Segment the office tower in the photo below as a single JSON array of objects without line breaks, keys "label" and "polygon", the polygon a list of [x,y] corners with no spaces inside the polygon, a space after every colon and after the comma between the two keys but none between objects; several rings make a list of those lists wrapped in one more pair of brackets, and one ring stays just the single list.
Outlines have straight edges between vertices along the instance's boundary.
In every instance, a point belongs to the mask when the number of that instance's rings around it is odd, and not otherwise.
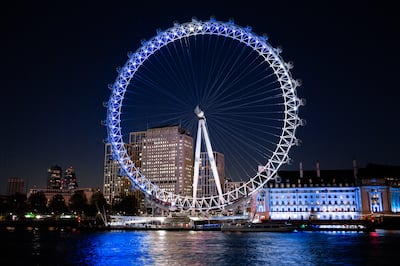
[{"label": "office tower", "polygon": [[56,165],[55,165],[48,168],[47,173],[47,188],[52,189],[62,189],[63,187],[62,169],[60,166]]},{"label": "office tower", "polygon": [[[176,194],[185,195],[192,195],[193,169],[193,138],[186,130],[178,126],[167,126],[165,127],[153,128],[146,131],[131,132],[129,135],[129,142],[126,147],[128,153],[136,167],[140,169],[142,174],[152,182],[161,188]],[[104,174],[104,186],[103,193],[108,203],[114,203],[120,199],[125,195],[133,193],[132,183],[122,171],[119,164],[114,158],[112,151],[111,144],[107,143],[105,147]]]},{"label": "office tower", "polygon": [[146,131],[140,131],[136,132],[131,132],[129,135],[129,149],[128,153],[129,153],[132,160],[136,167],[140,169],[142,166],[143,148],[145,144],[146,138]]},{"label": "office tower", "polygon": [[192,195],[193,169],[194,156],[193,151],[193,137],[184,129],[178,126],[168,126],[166,127],[152,128],[147,130],[146,135],[145,143],[142,154],[142,171],[145,176],[160,188],[178,195]]},{"label": "office tower", "polygon": [[77,180],[75,172],[75,169],[71,166],[65,170],[64,177],[63,188],[66,189],[76,189],[78,186]]},{"label": "office tower", "polygon": [[119,201],[123,195],[124,187],[124,179],[121,173],[121,169],[118,162],[114,158],[113,156],[111,144],[107,143],[105,146],[104,174],[104,180],[103,193],[107,203],[112,205]]}]

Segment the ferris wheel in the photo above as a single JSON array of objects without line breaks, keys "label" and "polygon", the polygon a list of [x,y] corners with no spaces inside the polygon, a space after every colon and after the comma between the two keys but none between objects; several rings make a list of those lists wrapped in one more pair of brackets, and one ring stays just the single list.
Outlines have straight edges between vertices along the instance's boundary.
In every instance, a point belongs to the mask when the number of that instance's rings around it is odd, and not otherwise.
[{"label": "ferris wheel", "polygon": [[[301,81],[293,79],[291,71],[293,64],[285,62],[280,55],[282,50],[271,45],[265,35],[261,36],[254,33],[251,28],[238,26],[233,21],[223,22],[212,18],[206,21],[194,20],[182,24],[176,23],[168,30],[157,30],[157,34],[149,40],[142,40],[141,45],[135,52],[128,53],[128,59],[124,66],[118,69],[118,75],[114,83],[110,85],[111,95],[107,103],[107,114],[106,123],[109,141],[115,158],[118,162],[124,174],[147,195],[168,209],[195,210],[207,210],[220,209],[235,203],[254,194],[272,179],[278,179],[277,173],[279,168],[290,161],[289,150],[300,141],[295,137],[296,130],[304,121],[298,117],[299,109],[305,100],[298,98],[296,88],[301,85]],[[129,132],[174,123],[188,129],[196,140],[193,169],[193,195],[179,195],[161,188],[151,181],[133,159],[126,144]],[[197,195],[197,187],[201,182],[201,146],[206,149],[217,193],[210,195]],[[237,186],[227,189],[222,187],[215,161],[216,151],[224,157],[225,177],[239,181]]]}]

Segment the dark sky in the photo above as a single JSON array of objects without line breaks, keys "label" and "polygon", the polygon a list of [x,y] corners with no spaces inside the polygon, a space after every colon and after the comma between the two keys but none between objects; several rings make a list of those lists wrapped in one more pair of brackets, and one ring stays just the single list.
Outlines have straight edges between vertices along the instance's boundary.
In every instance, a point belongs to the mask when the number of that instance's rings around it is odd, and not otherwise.
[{"label": "dark sky", "polygon": [[5,193],[7,179],[11,177],[25,178],[30,188],[34,185],[45,186],[47,168],[56,163],[64,168],[74,166],[80,187],[102,187],[104,151],[103,141],[106,137],[106,128],[99,123],[106,118],[106,111],[102,104],[109,96],[108,84],[113,83],[117,75],[115,69],[125,63],[128,51],[135,51],[143,38],[148,39],[154,36],[157,28],[166,29],[172,26],[174,21],[187,22],[193,17],[206,21],[212,15],[223,21],[233,18],[236,24],[243,26],[250,25],[256,34],[267,33],[272,46],[282,46],[284,59],[295,63],[292,74],[304,82],[297,94],[308,101],[299,114],[307,120],[307,125],[297,131],[303,145],[292,149],[293,167],[302,161],[305,168],[312,170],[318,160],[322,169],[336,169],[351,168],[355,158],[361,168],[369,162],[400,165],[399,122],[399,58],[400,36],[398,10],[393,1],[264,1],[223,1],[227,3],[200,1],[173,2],[169,1],[143,1],[139,4],[134,1],[18,1],[0,8],[1,36],[1,105],[0,193]]}]

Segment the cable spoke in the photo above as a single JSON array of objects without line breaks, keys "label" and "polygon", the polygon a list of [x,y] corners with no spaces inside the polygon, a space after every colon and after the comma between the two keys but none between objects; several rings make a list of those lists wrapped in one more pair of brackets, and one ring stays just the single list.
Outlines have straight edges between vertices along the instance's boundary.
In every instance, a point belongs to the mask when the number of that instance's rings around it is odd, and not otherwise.
[{"label": "cable spoke", "polygon": [[[257,174],[258,166],[268,164],[274,176],[281,165],[286,163],[288,153],[294,142],[296,127],[300,124],[298,116],[299,100],[296,95],[297,83],[293,81],[288,68],[280,56],[278,50],[274,48],[263,38],[242,27],[233,24],[211,20],[206,22],[196,21],[174,26],[166,31],[160,32],[131,55],[119,74],[114,84],[108,105],[107,122],[108,134],[116,157],[128,176],[141,190],[155,198],[165,200],[181,209],[199,208],[212,209],[224,207],[226,199],[238,199],[253,193],[267,182],[269,177],[261,180]],[[214,151],[224,155],[226,177],[243,182],[238,191],[226,192],[217,196],[213,195],[194,199],[189,195],[180,195],[168,194],[154,185],[131,163],[123,139],[132,132],[170,125],[179,125],[189,131],[195,141],[200,118],[193,113],[194,108],[199,105],[204,112],[208,122],[202,124]],[[210,151],[208,146],[201,149]]]}]

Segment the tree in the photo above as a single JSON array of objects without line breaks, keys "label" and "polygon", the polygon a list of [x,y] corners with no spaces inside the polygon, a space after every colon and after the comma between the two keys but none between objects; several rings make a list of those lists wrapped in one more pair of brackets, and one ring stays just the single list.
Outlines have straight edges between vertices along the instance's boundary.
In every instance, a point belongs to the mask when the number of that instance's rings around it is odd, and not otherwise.
[{"label": "tree", "polygon": [[70,199],[69,206],[71,211],[76,212],[76,213],[81,215],[87,208],[87,203],[88,201],[85,194],[84,195],[84,191],[80,190],[76,190]]},{"label": "tree", "polygon": [[9,199],[4,198],[0,197],[0,215],[3,215],[9,212]]},{"label": "tree", "polygon": [[16,213],[14,214],[20,215],[24,214],[28,209],[27,198],[25,194],[22,194],[17,192],[9,197],[8,202],[9,203],[5,206],[7,211],[7,212]]},{"label": "tree", "polygon": [[122,200],[120,202],[115,205],[113,209],[116,211],[121,212],[125,214],[131,215],[135,215],[138,214],[140,205],[137,197],[133,195],[129,195],[122,198]]},{"label": "tree", "polygon": [[28,199],[31,211],[32,211],[35,213],[46,213],[48,209],[47,208],[47,199],[43,191],[37,191],[36,193],[32,193]]},{"label": "tree", "polygon": [[91,216],[94,216],[99,212],[103,213],[104,210],[108,210],[109,207],[103,194],[101,191],[96,191],[92,196],[90,201],[89,212],[88,214]]},{"label": "tree", "polygon": [[68,208],[65,202],[65,201],[64,197],[60,194],[55,194],[50,201],[49,206],[49,211],[50,211],[56,214],[60,214],[64,213],[68,211]]}]

